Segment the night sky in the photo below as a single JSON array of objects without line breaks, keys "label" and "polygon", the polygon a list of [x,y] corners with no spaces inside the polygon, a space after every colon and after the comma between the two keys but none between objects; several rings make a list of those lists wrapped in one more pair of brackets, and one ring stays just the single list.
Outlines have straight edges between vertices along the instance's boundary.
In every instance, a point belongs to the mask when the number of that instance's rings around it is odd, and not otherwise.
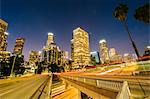
[{"label": "night sky", "polygon": [[26,40],[23,53],[25,54],[25,58],[28,59],[28,52],[31,50],[41,50],[45,43],[47,39],[47,32],[53,32],[55,36],[55,40],[60,49],[65,50],[70,52],[70,42],[72,33],[75,28],[80,27],[84,28],[87,32],[91,34],[91,42],[90,44],[92,51],[99,51],[99,40],[104,38],[107,40],[109,48],[111,47],[115,47],[117,51],[121,54],[126,53],[134,53],[134,51],[129,40],[127,33],[122,23],[113,17],[112,13],[115,7],[122,3],[126,3],[129,7],[128,19],[127,22],[133,38],[139,50],[140,54],[143,54],[144,48],[150,43],[149,39],[150,39],[148,24],[143,23],[138,21],[134,19],[134,10],[148,1],[149,0],[0,0],[0,13],[0,18],[8,22],[9,26],[7,32],[9,32],[8,43],[8,51],[13,51],[14,44],[17,37],[24,37]]}]

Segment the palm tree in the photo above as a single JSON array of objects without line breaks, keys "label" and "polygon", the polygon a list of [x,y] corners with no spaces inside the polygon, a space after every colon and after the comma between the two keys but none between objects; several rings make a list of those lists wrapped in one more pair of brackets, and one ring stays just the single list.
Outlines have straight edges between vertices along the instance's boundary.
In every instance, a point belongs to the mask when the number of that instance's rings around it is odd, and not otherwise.
[{"label": "palm tree", "polygon": [[150,13],[149,7],[150,9],[150,3],[148,3],[144,4],[143,6],[141,6],[135,10],[135,14],[134,15],[135,19],[141,21],[145,23],[150,23],[150,15],[149,11]]},{"label": "palm tree", "polygon": [[123,4],[121,4],[117,7],[116,7],[113,13],[113,16],[118,19],[122,22],[123,22],[126,30],[128,34],[129,38],[131,42],[135,52],[137,56],[138,57],[139,57],[139,53],[135,44],[131,36],[131,32],[130,34],[126,21],[128,10],[128,9],[127,5]]}]

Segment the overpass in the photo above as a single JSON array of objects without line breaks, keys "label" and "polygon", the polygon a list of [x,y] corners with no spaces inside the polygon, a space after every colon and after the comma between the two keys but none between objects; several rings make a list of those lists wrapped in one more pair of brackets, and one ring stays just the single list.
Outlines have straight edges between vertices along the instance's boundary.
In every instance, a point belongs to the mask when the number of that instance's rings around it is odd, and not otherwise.
[{"label": "overpass", "polygon": [[105,76],[91,76],[87,75],[87,76],[79,74],[77,75],[73,74],[69,74],[69,75],[64,74],[58,76],[62,79],[65,84],[65,86],[59,86],[61,87],[55,89],[51,89],[52,77],[51,75],[37,75],[23,78],[21,77],[9,79],[0,80],[0,99],[47,99],[51,98],[51,96],[55,95],[63,91],[71,85],[78,89],[79,93],[79,99],[80,99],[83,93],[87,95],[87,97],[90,97],[94,99],[117,99],[142,98],[149,99],[150,97],[150,78],[145,76],[146,77],[140,76]]},{"label": "overpass", "polygon": [[60,78],[65,82],[66,86],[66,88],[71,85],[78,89],[80,92],[85,94],[89,97],[95,99],[127,99],[138,98],[142,98],[149,99],[150,97],[150,78],[148,77],[144,77],[126,76],[98,76],[100,77],[93,76],[89,76],[65,75],[60,75]]}]

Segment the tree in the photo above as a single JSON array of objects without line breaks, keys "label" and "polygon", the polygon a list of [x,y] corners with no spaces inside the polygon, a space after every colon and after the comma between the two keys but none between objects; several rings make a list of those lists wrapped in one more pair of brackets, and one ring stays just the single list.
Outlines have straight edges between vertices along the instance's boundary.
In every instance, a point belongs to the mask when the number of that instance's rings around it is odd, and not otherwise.
[{"label": "tree", "polygon": [[126,20],[127,12],[128,14],[128,9],[127,5],[123,4],[120,4],[119,6],[115,8],[113,15],[114,17],[119,19],[121,21],[125,21]]},{"label": "tree", "polygon": [[69,71],[73,70],[72,69],[72,62],[74,61],[70,60],[68,61]]},{"label": "tree", "polygon": [[41,62],[36,66],[38,66],[37,70],[37,74],[41,74],[42,72],[42,67],[43,61]]},{"label": "tree", "polygon": [[59,71],[61,72],[65,72],[64,67],[63,66],[59,66]]},{"label": "tree", "polygon": [[56,72],[60,72],[60,70],[57,64],[56,63],[52,63],[51,66],[51,71],[52,73]]},{"label": "tree", "polygon": [[145,23],[150,23],[150,15],[149,11],[150,13],[149,7],[150,9],[150,4],[148,3],[147,3],[142,6],[136,9],[135,12],[134,16],[136,20],[143,21]]},{"label": "tree", "polygon": [[134,50],[137,56],[138,57],[139,57],[139,53],[135,44],[131,36],[131,32],[130,34],[126,21],[128,10],[128,6],[124,4],[121,4],[117,7],[116,7],[113,13],[113,16],[118,19],[122,22],[123,22],[126,30],[128,34],[130,40],[132,44]]}]

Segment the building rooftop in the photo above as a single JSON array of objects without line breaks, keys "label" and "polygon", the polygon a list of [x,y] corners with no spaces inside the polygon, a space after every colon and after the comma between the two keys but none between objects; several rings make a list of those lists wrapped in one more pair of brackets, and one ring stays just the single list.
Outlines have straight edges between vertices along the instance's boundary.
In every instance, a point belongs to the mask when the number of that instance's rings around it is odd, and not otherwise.
[{"label": "building rooftop", "polygon": [[53,35],[53,33],[51,32],[49,32],[48,35]]},{"label": "building rooftop", "polygon": [[147,49],[150,49],[150,46],[147,46]]},{"label": "building rooftop", "polygon": [[79,27],[75,29],[74,28],[73,33],[74,33],[80,30],[81,31],[88,33],[86,30],[81,27]]},{"label": "building rooftop", "polygon": [[105,43],[106,41],[107,40],[103,39],[98,42],[100,43]]},{"label": "building rooftop", "polygon": [[0,23],[2,23],[7,26],[8,26],[8,23],[1,19],[0,18]]},{"label": "building rooftop", "polygon": [[3,32],[7,35],[9,35],[9,33],[7,32]]}]

